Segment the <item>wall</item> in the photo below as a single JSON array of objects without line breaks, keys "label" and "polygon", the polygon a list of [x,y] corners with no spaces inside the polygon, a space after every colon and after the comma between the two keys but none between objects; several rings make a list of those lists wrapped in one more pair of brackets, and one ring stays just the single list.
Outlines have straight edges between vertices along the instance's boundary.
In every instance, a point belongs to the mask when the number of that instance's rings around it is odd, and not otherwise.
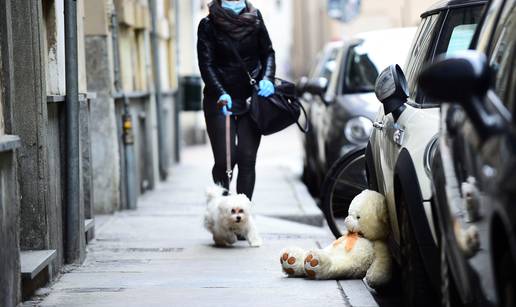
[{"label": "wall", "polygon": [[349,37],[361,32],[387,28],[399,27],[418,26],[421,13],[436,1],[434,0],[397,0],[385,1],[363,0],[360,16],[348,23],[342,25],[342,34],[344,38]]},{"label": "wall", "polygon": [[[3,90],[2,79],[1,74],[0,76],[0,136],[4,135],[5,133],[4,119],[3,113],[4,115],[4,103],[2,95]],[[2,70],[1,56],[0,59],[0,75]],[[1,45],[0,48],[1,50]]]},{"label": "wall", "polygon": [[283,78],[291,79],[292,71],[292,63],[291,56],[293,40],[292,35],[285,35],[285,33],[293,33],[293,6],[297,0],[264,0],[254,3],[261,13],[263,17],[276,53],[276,76]]},{"label": "wall", "polygon": [[107,214],[112,213],[120,209],[121,205],[119,187],[120,189],[120,158],[118,146],[118,136],[116,128],[117,120],[115,116],[115,106],[113,97],[114,87],[112,37],[109,26],[111,14],[114,8],[113,2],[109,0],[87,0],[85,4],[85,41],[87,81],[88,91],[96,93],[96,98],[91,101],[90,108],[91,116],[95,121],[95,125],[91,126],[93,187],[94,211],[99,214]]},{"label": "wall", "polygon": [[0,306],[12,307],[16,306],[20,298],[20,274],[19,247],[18,202],[16,198],[15,156],[13,152],[0,152],[0,241],[2,246],[0,249],[0,287]]},{"label": "wall", "polygon": [[315,1],[311,0],[297,0],[293,8],[294,20],[294,45],[292,53],[294,76],[298,78],[308,73],[318,53],[326,43],[335,40],[347,39],[361,32],[397,27],[416,26],[419,22],[419,17],[423,10],[430,6],[436,0],[391,0],[387,1],[367,0],[362,0],[361,14],[348,23],[341,23],[331,19],[327,16],[326,0]]},{"label": "wall", "polygon": [[[156,0],[157,12],[157,52],[160,62],[157,72],[154,71],[154,58],[152,41],[151,16],[148,0],[92,0],[86,2],[85,36],[88,91],[96,92],[97,98],[91,103],[91,115],[98,124],[90,128],[94,141],[92,145],[95,210],[99,213],[108,213],[127,208],[129,203],[126,197],[126,184],[131,185],[131,195],[137,196],[155,187],[166,174],[169,166],[173,163],[174,139],[174,114],[175,102],[174,95],[177,89],[175,10],[172,0]],[[134,144],[126,147],[123,141],[122,116],[127,113],[131,115]],[[163,159],[160,163],[158,133],[158,102],[163,107],[159,114],[163,122]],[[120,75],[120,86],[116,89],[114,52],[119,49]],[[118,36],[113,44],[113,29],[110,24],[113,12],[116,12]],[[126,166],[125,154],[133,152],[136,161]],[[164,166],[165,170],[159,170],[160,165]],[[159,88],[156,82],[159,76]]]},{"label": "wall", "polygon": [[[0,306],[4,306],[9,307],[17,305],[21,297],[21,287],[19,249],[19,204],[17,191],[16,164],[16,158],[13,151],[4,151],[0,150],[0,240],[1,244],[0,253]],[[12,125],[11,98],[12,94],[11,85],[13,81],[10,69],[12,62],[12,39],[11,24],[10,1],[0,0],[0,144],[6,139],[5,133],[12,133]]]},{"label": "wall", "polygon": [[293,46],[292,51],[293,75],[296,79],[302,76],[307,75],[315,58],[318,53],[324,46],[327,42],[337,40],[341,38],[341,26],[337,21],[330,19],[327,14],[326,1],[300,0],[296,0],[296,4],[293,7]]}]

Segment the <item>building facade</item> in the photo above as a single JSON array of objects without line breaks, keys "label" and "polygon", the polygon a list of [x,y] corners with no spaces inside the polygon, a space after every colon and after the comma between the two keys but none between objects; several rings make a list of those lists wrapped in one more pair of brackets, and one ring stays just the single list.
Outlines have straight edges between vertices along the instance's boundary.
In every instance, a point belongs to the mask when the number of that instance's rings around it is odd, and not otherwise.
[{"label": "building facade", "polygon": [[361,32],[398,27],[418,26],[420,14],[437,0],[394,0],[386,1],[362,0],[358,16],[345,23],[331,19],[328,13],[328,0],[296,0],[296,5],[293,6],[294,21],[292,58],[293,64],[293,74],[296,79],[307,75],[318,53],[327,42],[349,38]]},{"label": "building facade", "polygon": [[178,111],[177,91],[175,2],[170,0],[48,0],[28,1],[0,0],[0,247],[0,306],[16,306],[36,290],[58,276],[66,264],[81,263],[86,255],[86,245],[93,235],[95,214],[136,208],[138,196],[165,180],[175,159]]}]

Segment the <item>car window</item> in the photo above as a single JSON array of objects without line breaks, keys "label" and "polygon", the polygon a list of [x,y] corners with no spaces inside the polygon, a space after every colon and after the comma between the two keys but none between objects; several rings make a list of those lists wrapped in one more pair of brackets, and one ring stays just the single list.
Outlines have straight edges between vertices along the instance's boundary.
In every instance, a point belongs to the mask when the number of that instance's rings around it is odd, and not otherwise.
[{"label": "car window", "polygon": [[391,32],[363,34],[358,43],[351,45],[345,54],[344,62],[344,66],[341,72],[341,93],[351,94],[356,93],[373,92],[375,87],[376,79],[381,71],[391,64],[395,64],[404,65],[414,32],[412,28],[393,30]]},{"label": "car window", "polygon": [[[419,42],[416,42],[414,49],[421,48],[421,55],[414,54],[415,58],[412,61],[412,65],[407,67],[409,70],[406,77],[408,81],[410,98],[413,102],[424,105],[435,103],[431,101],[418,89],[417,78],[420,71],[428,61],[432,61],[437,55],[447,55],[469,49],[476,27],[482,16],[484,5],[478,5],[476,6],[451,9],[446,13],[444,22],[440,31],[437,31],[437,25],[431,26],[431,21],[428,22],[429,25],[422,32]],[[439,32],[437,41],[432,37],[432,33]],[[435,19],[438,15],[433,15]]]},{"label": "car window", "polygon": [[504,4],[504,0],[495,0],[491,1],[486,11],[482,24],[482,28],[480,29],[476,43],[477,50],[481,51],[486,52],[488,48],[493,30],[497,23],[498,12],[500,11],[500,7]]},{"label": "car window", "polygon": [[336,66],[336,60],[339,50],[338,48],[334,48],[336,49],[332,49],[328,57],[321,70],[320,76],[318,77],[323,78],[330,80],[332,74],[335,70]]},{"label": "car window", "polygon": [[370,57],[370,54],[364,50],[362,44],[360,44],[350,48],[349,53],[347,58],[345,78],[346,90],[353,93],[360,92],[370,92],[374,91],[375,83],[379,73],[377,68]]},{"label": "car window", "polygon": [[439,16],[439,14],[433,14],[425,17],[419,27],[417,38],[414,41],[407,62],[405,74],[408,81],[410,98],[415,101],[417,101],[417,88],[416,90],[417,83],[416,77],[423,66],[423,65],[431,55],[430,44],[432,40],[434,33],[438,32],[436,27]]},{"label": "car window", "polygon": [[340,48],[333,48],[325,53],[323,52],[319,55],[315,66],[312,70],[310,74],[310,79],[327,78],[325,79],[330,80],[332,74],[335,69],[336,63],[336,59]]},{"label": "car window", "polygon": [[495,30],[489,64],[494,77],[494,89],[497,95],[503,102],[509,110],[514,111],[515,104],[514,100],[516,99],[515,94],[516,88],[514,87],[515,81],[515,69],[516,28],[516,10],[514,6],[508,6],[507,13],[501,18],[502,22]]},{"label": "car window", "polygon": [[440,55],[443,54],[448,55],[469,49],[472,39],[478,23],[482,16],[483,6],[475,6],[462,9],[457,9],[451,10],[447,16],[440,35],[436,50],[436,55]]}]

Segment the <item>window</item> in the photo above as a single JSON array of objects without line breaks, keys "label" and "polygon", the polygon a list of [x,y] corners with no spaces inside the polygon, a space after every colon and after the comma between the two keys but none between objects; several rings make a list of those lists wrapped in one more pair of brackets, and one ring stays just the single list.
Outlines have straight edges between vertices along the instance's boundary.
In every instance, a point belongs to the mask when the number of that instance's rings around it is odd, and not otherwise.
[{"label": "window", "polygon": [[374,91],[376,79],[379,73],[377,68],[370,56],[370,54],[362,44],[350,48],[347,59],[346,67],[345,80],[344,79],[346,92],[350,93],[369,92]]},{"label": "window", "polygon": [[[447,12],[441,12],[440,14],[446,14],[440,32],[438,28],[438,15],[432,15],[426,18],[429,19],[421,25],[422,29],[418,38],[415,42],[407,67],[407,71],[406,76],[408,81],[411,100],[419,104],[431,104],[432,102],[427,99],[419,89],[417,85],[417,78],[421,70],[429,61],[433,61],[436,56],[441,55],[449,55],[464,50],[469,49],[476,27],[482,16],[484,5],[476,5],[478,6],[452,9]],[[438,37],[434,37],[437,33]]]},{"label": "window", "polygon": [[431,56],[431,43],[436,32],[438,32],[436,27],[440,14],[433,14],[423,19],[416,35],[416,38],[410,51],[405,73],[408,82],[410,97],[414,102],[419,102],[421,97],[418,97],[417,86],[417,76],[424,65]]},{"label": "window", "polygon": [[324,78],[328,80],[328,82],[331,78],[331,76],[335,69],[336,65],[336,59],[339,52],[339,48],[334,48],[336,49],[332,49],[329,55],[326,59],[322,66],[319,74],[319,78]]},{"label": "window", "polygon": [[494,89],[497,95],[507,107],[511,111],[515,112],[516,87],[515,89],[516,77],[515,67],[516,30],[516,11],[514,6],[509,6],[509,12],[500,19],[503,20],[495,31],[495,37],[493,40],[492,50],[489,62],[489,64],[494,76]]},{"label": "window", "polygon": [[360,41],[356,44],[350,46],[345,53],[343,69],[339,81],[341,85],[341,90],[340,94],[346,94],[372,92],[374,91],[376,80],[380,72],[391,64],[398,64],[402,67],[405,62],[412,39],[414,35],[414,31],[410,30],[395,30],[388,32],[371,33],[361,35]]},{"label": "window", "polygon": [[482,16],[483,6],[476,6],[467,8],[450,10],[443,27],[440,35],[436,50],[436,55],[451,55],[451,54],[469,49],[476,27]]}]

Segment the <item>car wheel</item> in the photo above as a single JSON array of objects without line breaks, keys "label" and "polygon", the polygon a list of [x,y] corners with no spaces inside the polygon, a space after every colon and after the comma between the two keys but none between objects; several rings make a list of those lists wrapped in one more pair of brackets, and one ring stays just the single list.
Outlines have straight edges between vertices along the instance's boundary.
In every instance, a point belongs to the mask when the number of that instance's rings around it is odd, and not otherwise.
[{"label": "car wheel", "polygon": [[463,306],[460,300],[458,291],[456,287],[455,283],[450,271],[450,265],[447,258],[447,244],[443,234],[440,234],[440,263],[441,291],[441,306],[446,307],[459,306]]},{"label": "car wheel", "polygon": [[400,215],[399,219],[400,227],[401,244],[400,248],[401,260],[402,301],[404,306],[437,306],[439,301],[431,286],[430,280],[426,273],[421,255],[415,238],[412,224],[407,211],[407,204],[402,192],[400,196],[397,200],[399,201]]},{"label": "car wheel", "polygon": [[515,264],[512,260],[509,249],[502,254],[500,261],[498,263],[497,273],[498,277],[498,291],[500,298],[500,306],[507,307],[516,307],[516,273]]},{"label": "car wheel", "polygon": [[378,183],[377,183],[375,167],[373,162],[371,146],[369,143],[366,148],[366,159],[365,157],[366,163],[366,173],[368,185],[369,189],[374,191],[379,192]]},{"label": "car wheel", "polygon": [[343,222],[348,213],[349,206],[354,197],[364,190],[368,189],[367,182],[367,178],[365,170],[365,149],[359,149],[347,154],[335,162],[330,169],[323,183],[321,190],[321,208],[323,211],[330,229],[336,238],[341,237],[345,228]]},{"label": "car wheel", "polygon": [[303,182],[306,186],[309,192],[313,197],[317,197],[319,194],[319,187],[318,178],[316,174],[312,171],[308,165],[305,165],[303,169],[302,180]]}]

